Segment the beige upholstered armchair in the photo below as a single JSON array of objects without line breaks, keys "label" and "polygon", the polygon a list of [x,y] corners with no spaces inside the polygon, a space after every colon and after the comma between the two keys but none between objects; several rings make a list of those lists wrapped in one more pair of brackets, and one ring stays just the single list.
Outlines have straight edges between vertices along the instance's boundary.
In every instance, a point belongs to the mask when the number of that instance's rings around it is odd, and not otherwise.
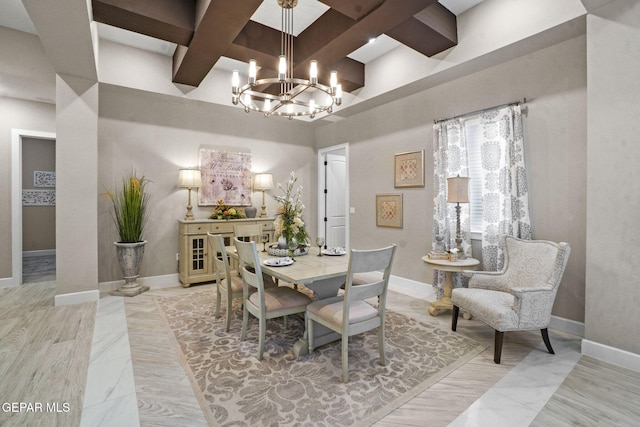
[{"label": "beige upholstered armchair", "polygon": [[557,290],[570,254],[570,246],[565,242],[557,243],[541,240],[523,240],[510,236],[503,236],[503,242],[505,260],[503,270],[498,272],[464,271],[464,275],[470,278],[468,288],[457,288],[452,291],[453,312],[452,317],[452,330],[456,330],[459,311],[467,313],[495,329],[494,362],[499,365],[504,333],[508,331],[540,329],[548,352],[554,354],[548,335],[548,327]]}]

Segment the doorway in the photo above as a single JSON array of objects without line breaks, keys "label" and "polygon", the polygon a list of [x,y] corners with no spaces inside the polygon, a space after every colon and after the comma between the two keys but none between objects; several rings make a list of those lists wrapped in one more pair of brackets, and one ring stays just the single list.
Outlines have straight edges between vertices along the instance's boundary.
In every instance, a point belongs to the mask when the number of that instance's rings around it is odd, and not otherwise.
[{"label": "doorway", "polygon": [[342,144],[318,150],[318,236],[325,236],[325,248],[342,247],[348,250],[349,242],[349,199],[348,166],[348,144]]},{"label": "doorway", "polygon": [[56,147],[55,140],[38,138],[22,137],[22,144],[22,203],[22,284],[55,280],[56,254],[56,219],[55,215],[56,177]]},{"label": "doorway", "polygon": [[12,228],[11,243],[11,266],[12,273],[11,277],[0,279],[0,287],[4,287],[17,286],[23,284],[22,265],[23,238],[22,234],[23,226],[22,203],[22,148],[24,138],[41,139],[55,141],[56,136],[55,133],[16,129],[12,129],[11,164],[11,224]]}]

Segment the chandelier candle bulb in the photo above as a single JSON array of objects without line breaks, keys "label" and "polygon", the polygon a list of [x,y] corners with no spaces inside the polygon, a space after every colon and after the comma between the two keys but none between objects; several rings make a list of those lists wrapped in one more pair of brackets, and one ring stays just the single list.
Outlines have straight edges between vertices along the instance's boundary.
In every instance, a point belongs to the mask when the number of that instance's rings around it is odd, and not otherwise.
[{"label": "chandelier candle bulb", "polygon": [[240,83],[239,74],[238,70],[234,70],[232,74],[232,91],[233,95],[237,95],[239,93],[239,89]]},{"label": "chandelier candle bulb", "polygon": [[310,81],[313,86],[317,85],[318,81],[318,76],[317,61],[313,59],[310,63]]},{"label": "chandelier candle bulb", "polygon": [[342,97],[342,86],[341,84],[337,84],[335,94],[335,101],[336,105],[340,106],[341,105]]},{"label": "chandelier candle bulb", "polygon": [[249,62],[249,71],[248,84],[251,85],[255,85],[256,81],[257,71],[256,59],[251,59]]},{"label": "chandelier candle bulb", "polygon": [[278,74],[278,78],[280,81],[284,81],[286,77],[286,71],[287,67],[286,58],[284,55],[280,55],[279,59]]},{"label": "chandelier candle bulb", "polygon": [[335,71],[331,71],[330,78],[330,86],[334,93],[335,95],[335,91],[338,83],[337,75],[337,71],[333,70]]}]

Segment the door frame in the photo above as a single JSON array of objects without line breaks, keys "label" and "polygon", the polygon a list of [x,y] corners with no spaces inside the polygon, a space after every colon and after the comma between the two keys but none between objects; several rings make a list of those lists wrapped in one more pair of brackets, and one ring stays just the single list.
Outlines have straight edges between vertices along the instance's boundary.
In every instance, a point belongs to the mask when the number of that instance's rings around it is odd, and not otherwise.
[{"label": "door frame", "polygon": [[57,134],[50,132],[46,132],[18,129],[12,129],[11,146],[11,225],[12,232],[11,234],[12,270],[12,276],[8,278],[4,278],[0,279],[0,288],[18,286],[22,284],[22,179],[22,142],[24,138],[55,140]]},{"label": "door frame", "polygon": [[350,219],[349,174],[349,143],[344,143],[317,150],[317,178],[318,192],[317,235],[324,236],[326,231],[324,218],[326,210],[325,207],[325,197],[324,193],[325,185],[325,174],[324,161],[326,154],[336,151],[344,151],[345,161],[345,187],[347,190],[345,196],[345,236],[346,250],[349,251],[350,233]]}]

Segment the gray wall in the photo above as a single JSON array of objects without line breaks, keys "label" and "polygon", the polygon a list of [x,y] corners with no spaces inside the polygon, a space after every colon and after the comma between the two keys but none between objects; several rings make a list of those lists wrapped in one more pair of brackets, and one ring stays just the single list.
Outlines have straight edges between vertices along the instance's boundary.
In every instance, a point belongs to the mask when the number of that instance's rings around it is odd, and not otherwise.
[{"label": "gray wall", "polygon": [[[313,224],[315,208],[315,191],[311,183],[315,178],[315,151],[313,147],[313,129],[302,123],[246,113],[239,109],[230,109],[192,100],[188,100],[102,84],[100,88],[99,152],[99,192],[112,189],[121,182],[122,175],[133,168],[152,181],[148,188],[152,197],[150,204],[151,217],[144,236],[147,241],[141,276],[158,276],[178,272],[175,256],[178,251],[177,220],[184,218],[188,197],[187,190],[177,186],[179,168],[197,166],[199,148],[207,148],[232,152],[251,152],[253,172],[271,172],[274,176],[274,185],[279,182],[284,184],[293,170],[299,178],[299,184],[303,186],[303,201],[306,207],[305,218]],[[119,280],[121,276],[113,246],[117,238],[111,215],[111,205],[109,199],[103,196],[98,199],[99,209],[98,222],[99,282]],[[197,193],[192,195],[193,213],[197,219],[206,219],[214,208],[197,206]],[[275,211],[274,190],[266,192],[267,211],[272,216]],[[253,195],[253,206],[261,206],[262,194],[256,191]],[[311,230],[315,230],[315,225],[309,225]]]},{"label": "gray wall", "polygon": [[640,3],[629,0],[619,0],[589,16],[587,22],[589,79],[588,84],[588,175],[587,234],[588,239],[586,276],[587,290],[585,336],[588,340],[640,354],[640,284],[640,264],[634,258],[640,247],[640,228],[637,223],[640,210],[640,120],[640,85],[638,81],[640,60]]},{"label": "gray wall", "polygon": [[[350,201],[356,212],[351,219],[351,247],[359,248],[376,247],[393,241],[399,246],[393,272],[403,277],[423,282],[431,282],[429,271],[420,259],[431,248],[433,203],[433,183],[432,126],[435,120],[527,98],[528,114],[525,118],[526,152],[529,171],[530,199],[534,238],[570,242],[573,252],[554,307],[554,315],[578,321],[584,321],[586,201],[584,183],[586,179],[586,66],[585,36],[581,36],[505,63],[444,84],[322,127],[316,131],[316,140],[319,148],[346,142],[350,144]],[[395,153],[425,149],[426,187],[416,189],[395,189],[393,185],[393,161]],[[374,202],[377,193],[402,193],[404,201],[404,229],[376,228]]]},{"label": "gray wall", "polygon": [[[22,252],[56,249],[55,221],[55,206],[22,206]],[[55,140],[48,140],[28,138],[22,138],[22,189],[55,190],[55,188],[46,188],[34,187],[34,171],[46,171],[55,172]]]}]

